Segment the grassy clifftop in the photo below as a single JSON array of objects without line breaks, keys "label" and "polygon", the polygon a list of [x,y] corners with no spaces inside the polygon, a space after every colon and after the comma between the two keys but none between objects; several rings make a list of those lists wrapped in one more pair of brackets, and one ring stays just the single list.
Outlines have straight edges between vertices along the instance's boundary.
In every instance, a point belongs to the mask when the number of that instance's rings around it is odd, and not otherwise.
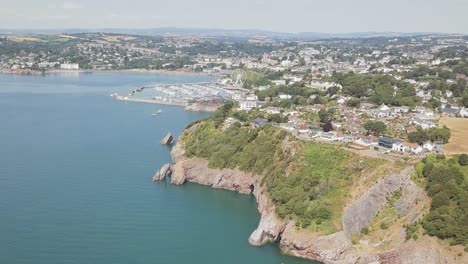
[{"label": "grassy clifftop", "polygon": [[236,168],[248,172],[253,172],[262,176],[263,183],[268,191],[270,198],[275,203],[277,214],[284,219],[294,219],[298,228],[305,228],[323,233],[331,233],[341,229],[341,217],[343,209],[351,197],[356,195],[359,188],[366,188],[377,179],[392,170],[397,171],[399,167],[387,160],[366,158],[332,145],[300,141],[281,129],[271,126],[265,126],[257,129],[236,123],[225,130],[218,129],[216,119],[212,118],[200,122],[184,132],[182,139],[187,156],[205,158],[209,160],[209,166],[215,168]]}]

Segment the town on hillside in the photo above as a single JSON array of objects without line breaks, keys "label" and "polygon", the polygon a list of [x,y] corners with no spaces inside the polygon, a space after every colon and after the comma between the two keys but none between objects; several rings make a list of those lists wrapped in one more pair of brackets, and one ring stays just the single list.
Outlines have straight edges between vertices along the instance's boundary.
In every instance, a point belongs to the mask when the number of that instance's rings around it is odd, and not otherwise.
[{"label": "town on hillside", "polygon": [[[0,35],[0,71],[21,74],[45,74],[56,71],[159,70],[170,72],[200,73],[218,76],[216,83],[196,85],[153,87],[159,94],[152,99],[162,102],[185,105],[195,101],[216,101],[217,105],[229,100],[236,101],[237,114],[226,119],[226,127],[237,122],[258,127],[270,124],[277,126],[304,140],[312,140],[345,145],[357,150],[367,151],[370,155],[406,157],[421,156],[431,153],[446,153],[445,144],[453,141],[460,145],[450,124],[457,118],[462,130],[468,128],[463,118],[468,117],[468,37],[461,35],[437,34],[393,37],[341,38],[309,40],[270,38],[264,36],[244,38],[220,38],[204,36],[149,36],[103,33],[77,33],[49,35]],[[136,95],[134,90],[129,96]]]}]

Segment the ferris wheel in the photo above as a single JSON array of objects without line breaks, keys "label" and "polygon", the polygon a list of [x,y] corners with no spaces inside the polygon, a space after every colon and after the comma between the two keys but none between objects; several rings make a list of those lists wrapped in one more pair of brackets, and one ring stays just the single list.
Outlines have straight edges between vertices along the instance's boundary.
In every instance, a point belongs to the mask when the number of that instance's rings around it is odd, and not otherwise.
[{"label": "ferris wheel", "polygon": [[231,74],[231,79],[232,79],[234,84],[242,86],[244,82],[246,79],[246,72],[244,70],[240,69],[235,69]]}]

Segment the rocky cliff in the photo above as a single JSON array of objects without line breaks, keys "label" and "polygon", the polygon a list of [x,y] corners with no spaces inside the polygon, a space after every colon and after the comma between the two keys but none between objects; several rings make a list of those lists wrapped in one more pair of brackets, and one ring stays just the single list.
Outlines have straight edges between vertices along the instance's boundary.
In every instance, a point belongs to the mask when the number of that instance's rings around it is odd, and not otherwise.
[{"label": "rocky cliff", "polygon": [[[253,194],[256,198],[261,218],[257,229],[253,231],[248,240],[251,245],[260,246],[268,242],[278,242],[281,249],[289,254],[328,263],[344,264],[353,263],[464,263],[446,251],[447,247],[434,238],[425,236],[417,240],[405,241],[402,228],[394,232],[398,233],[397,239],[390,244],[390,248],[382,248],[378,246],[361,246],[368,244],[364,241],[353,244],[353,236],[369,225],[377,212],[387,204],[396,191],[401,192],[401,198],[396,202],[395,206],[401,215],[410,223],[420,218],[428,199],[424,191],[413,183],[410,179],[411,168],[406,169],[399,174],[387,175],[379,180],[358,198],[349,202],[343,213],[343,230],[329,235],[321,235],[307,230],[297,229],[293,221],[285,221],[276,216],[274,204],[269,200],[268,194],[262,185],[260,176],[252,173],[246,173],[236,169],[215,169],[209,168],[207,160],[198,158],[186,158],[182,143],[178,140],[171,153],[175,164],[171,166],[165,165],[159,172],[163,171],[166,176],[168,167],[172,173],[170,181],[174,184],[182,184],[187,181],[247,194]],[[158,172],[156,180],[161,178]]]}]

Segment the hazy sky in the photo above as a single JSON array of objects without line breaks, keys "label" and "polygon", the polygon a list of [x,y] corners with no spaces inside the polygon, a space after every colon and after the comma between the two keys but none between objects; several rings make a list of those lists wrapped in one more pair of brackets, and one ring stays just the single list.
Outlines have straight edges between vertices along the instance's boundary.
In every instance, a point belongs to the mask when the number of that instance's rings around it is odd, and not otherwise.
[{"label": "hazy sky", "polygon": [[261,29],[286,32],[356,32],[371,31],[434,32],[468,33],[468,0],[272,0],[125,0],[72,0],[68,1],[48,0],[0,0],[0,28],[101,28],[106,27],[123,28],[185,27],[239,29]]}]

